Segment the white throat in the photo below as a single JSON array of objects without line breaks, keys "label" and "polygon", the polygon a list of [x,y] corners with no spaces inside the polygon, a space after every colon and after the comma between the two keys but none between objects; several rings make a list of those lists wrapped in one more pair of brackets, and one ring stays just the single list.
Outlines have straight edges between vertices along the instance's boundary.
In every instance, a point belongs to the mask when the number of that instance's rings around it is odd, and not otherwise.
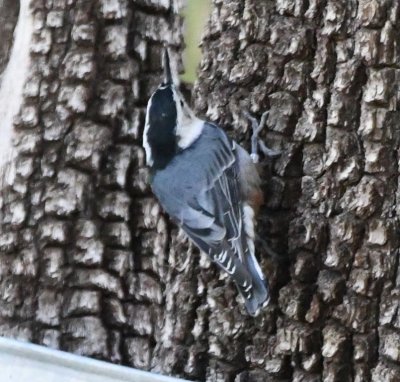
[{"label": "white throat", "polygon": [[173,92],[176,106],[177,110],[177,125],[176,129],[177,143],[180,149],[184,149],[190,146],[200,135],[203,129],[204,125],[204,121],[196,117],[191,109],[184,100],[182,94],[174,88]]},{"label": "white throat", "polygon": [[204,121],[196,117],[192,117],[192,118],[182,121],[182,123],[178,124],[176,133],[178,140],[177,145],[182,149],[189,147],[200,135],[204,127]]}]

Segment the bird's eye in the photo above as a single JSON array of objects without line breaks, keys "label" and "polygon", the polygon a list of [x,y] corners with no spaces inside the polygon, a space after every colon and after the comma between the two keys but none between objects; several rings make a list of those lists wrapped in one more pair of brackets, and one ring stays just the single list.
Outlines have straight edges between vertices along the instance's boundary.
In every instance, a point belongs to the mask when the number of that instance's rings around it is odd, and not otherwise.
[{"label": "bird's eye", "polygon": [[182,108],[184,105],[184,104],[183,100],[180,100],[180,104]]}]

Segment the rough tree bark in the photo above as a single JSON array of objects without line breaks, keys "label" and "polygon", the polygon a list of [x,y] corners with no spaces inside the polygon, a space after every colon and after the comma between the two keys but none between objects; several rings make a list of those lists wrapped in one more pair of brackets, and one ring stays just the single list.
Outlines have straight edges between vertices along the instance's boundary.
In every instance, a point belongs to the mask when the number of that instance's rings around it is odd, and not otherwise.
[{"label": "rough tree bark", "polygon": [[[167,227],[165,218],[156,219],[158,208],[150,194],[146,181],[141,135],[146,103],[161,75],[161,55],[164,44],[170,47],[178,62],[182,45],[181,32],[180,1],[163,0],[23,0],[0,2],[13,15],[21,8],[20,19],[9,17],[6,34],[0,34],[6,48],[0,52],[0,67],[2,71],[0,116],[8,115],[0,121],[1,140],[0,159],[8,159],[9,143],[14,140],[13,167],[6,172],[1,201],[0,262],[0,334],[149,370],[162,355],[163,309],[165,303]],[[14,51],[10,38],[15,27]],[[8,111],[16,107],[16,117]]]},{"label": "rough tree bark", "polygon": [[273,166],[264,165],[266,204],[260,218],[258,232],[283,258],[279,261],[267,257],[261,243],[258,247],[263,268],[270,278],[273,298],[270,307],[256,318],[247,317],[233,286],[172,227],[148,191],[140,139],[145,101],[158,80],[160,47],[164,40],[180,53],[180,18],[176,14],[177,6],[161,0],[112,1],[36,1],[32,1],[35,24],[30,56],[32,60],[19,115],[15,123],[15,177],[8,180],[12,185],[4,189],[0,241],[0,333],[70,351],[197,380],[220,381],[398,381],[400,377],[400,314],[398,262],[398,118],[400,66],[399,35],[399,6],[396,0],[275,0],[214,0],[212,14],[203,43],[204,56],[194,97],[198,111],[223,125],[245,145],[250,135],[241,111],[248,110],[258,115],[269,108],[268,128],[263,134],[270,146],[284,150]]},{"label": "rough tree bark", "polygon": [[[259,1],[254,0],[216,1],[203,45],[204,56],[195,95],[198,109],[212,119],[233,127],[232,134],[243,139],[243,109],[257,114],[270,109],[265,137],[270,146],[283,149],[283,155],[273,165],[271,181],[265,176],[266,207],[260,220],[259,232],[262,237],[270,240],[276,251],[285,255],[288,262],[263,261],[271,282],[274,302],[265,313],[253,320],[242,320],[235,309],[220,314],[225,302],[217,302],[207,319],[208,363],[208,379],[213,380],[235,380],[350,381],[400,381],[400,336],[398,250],[398,177],[400,51],[398,42],[400,27],[399,2],[390,0],[312,1],[295,0]],[[208,295],[214,292],[209,282]],[[225,290],[220,294],[226,297],[229,292]]]}]

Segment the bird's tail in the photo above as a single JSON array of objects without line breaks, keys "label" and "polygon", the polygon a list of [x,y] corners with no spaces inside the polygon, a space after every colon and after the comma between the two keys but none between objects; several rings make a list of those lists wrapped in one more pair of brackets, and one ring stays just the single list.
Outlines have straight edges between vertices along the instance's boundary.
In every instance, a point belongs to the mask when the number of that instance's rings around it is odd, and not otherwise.
[{"label": "bird's tail", "polygon": [[264,278],[262,274],[258,263],[254,255],[250,254],[247,258],[247,270],[251,277],[251,285],[245,286],[237,284],[238,289],[240,293],[243,297],[245,302],[245,306],[248,313],[252,316],[256,316],[260,311],[264,307],[268,305],[270,298],[268,283]]},{"label": "bird's tail", "polygon": [[252,316],[256,316],[262,308],[268,304],[270,298],[268,284],[264,278],[260,267],[251,249],[247,248],[247,254],[243,256],[244,262],[241,261],[237,255],[233,252],[231,247],[226,242],[224,245],[220,247],[218,251],[210,252],[211,257],[224,271],[228,273],[235,283],[239,292],[242,296],[244,300],[247,312]]}]

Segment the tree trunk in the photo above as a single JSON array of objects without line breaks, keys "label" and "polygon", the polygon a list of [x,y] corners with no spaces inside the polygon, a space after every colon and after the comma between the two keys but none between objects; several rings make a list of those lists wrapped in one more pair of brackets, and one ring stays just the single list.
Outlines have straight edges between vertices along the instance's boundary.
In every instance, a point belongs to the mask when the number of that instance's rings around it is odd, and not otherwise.
[{"label": "tree trunk", "polygon": [[[278,1],[237,0],[226,2],[215,0],[211,19],[203,43],[203,58],[199,80],[195,92],[198,110],[209,118],[226,126],[240,140],[249,141],[249,133],[242,112],[248,110],[257,115],[266,110],[270,110],[264,137],[270,147],[282,149],[282,155],[264,175],[267,202],[259,220],[258,232],[283,257],[280,262],[267,258],[260,244],[258,252],[270,280],[273,297],[271,306],[258,318],[245,320],[237,314],[237,309],[224,310],[232,287],[227,284],[208,317],[208,379],[246,381],[286,380],[297,381],[400,381],[400,328],[398,255],[398,171],[400,50],[398,45],[400,26],[399,2],[390,0],[314,1]],[[209,281],[207,296],[217,293]]]},{"label": "tree trunk", "polygon": [[[400,377],[400,320],[397,199],[398,181],[398,105],[400,9],[395,0],[301,1],[215,0],[203,47],[204,55],[194,97],[198,111],[227,128],[243,145],[248,145],[250,130],[242,114],[245,110],[257,115],[270,110],[264,137],[269,146],[283,150],[280,158],[262,169],[267,202],[259,219],[258,234],[280,254],[280,259],[269,259],[260,240],[257,252],[271,285],[273,303],[256,318],[247,317],[233,285],[171,225],[151,196],[140,138],[147,99],[159,80],[162,42],[172,45],[178,59],[182,44],[178,5],[161,0],[109,1],[31,0],[32,17],[26,77],[19,78],[23,90],[10,87],[19,107],[18,117],[6,127],[15,143],[12,168],[5,177],[9,185],[2,190],[0,246],[0,333],[86,355],[195,380],[222,381],[398,381]],[[13,58],[12,50],[2,77],[2,88]]]},{"label": "tree trunk", "polygon": [[[133,0],[23,0],[1,3],[0,9],[13,10],[20,17],[8,18],[7,33],[1,34],[2,46],[0,53],[1,86],[0,91],[0,166],[4,167],[4,161],[13,158],[11,168],[7,167],[1,201],[0,262],[0,335],[14,337],[81,354],[147,369],[159,363],[163,325],[167,268],[167,225],[151,195],[146,182],[147,171],[144,167],[144,152],[141,146],[141,133],[147,101],[161,76],[161,55],[164,43],[171,48],[175,61],[179,61],[182,45],[180,7],[179,1]],[[10,41],[14,30],[13,47]],[[12,140],[16,147],[10,149]]]}]

